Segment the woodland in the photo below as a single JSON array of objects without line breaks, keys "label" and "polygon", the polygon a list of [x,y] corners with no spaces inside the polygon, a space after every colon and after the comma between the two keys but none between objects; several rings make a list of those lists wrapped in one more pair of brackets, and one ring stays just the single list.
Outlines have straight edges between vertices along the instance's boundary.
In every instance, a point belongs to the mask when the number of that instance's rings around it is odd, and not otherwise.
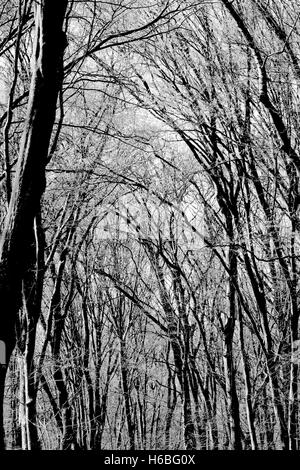
[{"label": "woodland", "polygon": [[300,345],[299,326],[300,304],[300,216],[300,3],[296,0],[0,0],[0,449],[47,450],[300,450]]}]

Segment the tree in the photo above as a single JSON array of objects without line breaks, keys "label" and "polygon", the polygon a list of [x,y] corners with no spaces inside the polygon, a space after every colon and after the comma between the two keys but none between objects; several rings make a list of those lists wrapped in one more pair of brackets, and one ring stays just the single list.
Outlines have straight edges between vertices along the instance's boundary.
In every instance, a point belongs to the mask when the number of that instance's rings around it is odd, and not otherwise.
[{"label": "tree", "polygon": [[[32,259],[32,252],[39,251],[40,243],[38,238],[36,221],[40,211],[41,198],[45,188],[45,168],[53,125],[55,120],[57,96],[62,85],[63,73],[63,55],[66,44],[66,38],[62,28],[68,1],[55,2],[43,1],[35,7],[35,26],[33,70],[28,103],[28,111],[21,142],[15,177],[9,202],[9,206],[5,221],[1,242],[0,289],[1,302],[5,309],[2,314],[1,325],[1,340],[5,342],[8,362],[16,341],[14,329],[18,311],[23,301],[27,304],[31,301],[29,292],[32,288],[32,283],[37,281],[34,277],[38,262],[35,255]],[[0,386],[0,402],[3,403],[6,366],[1,369]],[[4,447],[3,415],[1,410],[0,419],[1,433],[0,437],[1,447]]]}]

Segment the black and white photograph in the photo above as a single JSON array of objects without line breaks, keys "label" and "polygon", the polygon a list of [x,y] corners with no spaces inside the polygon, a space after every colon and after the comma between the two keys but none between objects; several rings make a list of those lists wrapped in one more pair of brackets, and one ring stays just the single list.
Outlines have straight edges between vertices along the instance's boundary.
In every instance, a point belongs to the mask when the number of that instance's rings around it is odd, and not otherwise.
[{"label": "black and white photograph", "polygon": [[9,455],[31,455],[31,450],[69,456],[96,455],[96,468],[179,465],[207,469],[204,459],[237,455],[287,455],[300,449],[300,0],[0,0],[0,452]]}]

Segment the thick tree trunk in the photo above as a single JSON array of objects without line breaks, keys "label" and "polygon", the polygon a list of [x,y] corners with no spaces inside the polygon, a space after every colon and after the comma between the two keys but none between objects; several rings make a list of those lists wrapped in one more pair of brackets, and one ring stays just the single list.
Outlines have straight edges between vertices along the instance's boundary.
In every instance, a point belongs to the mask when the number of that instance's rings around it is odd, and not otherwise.
[{"label": "thick tree trunk", "polygon": [[[30,261],[26,256],[32,240],[32,233],[35,217],[39,210],[41,197],[45,188],[45,165],[47,158],[50,139],[55,118],[57,97],[62,84],[63,52],[66,45],[65,35],[62,30],[68,0],[42,0],[36,4],[35,19],[35,39],[32,76],[28,105],[27,116],[20,145],[20,149],[11,198],[0,245],[0,301],[2,306],[0,323],[1,327],[1,334],[0,339],[6,344],[7,362],[16,343],[15,330],[15,323],[17,314],[21,304],[22,283]],[[2,411],[3,395],[7,365],[1,368],[0,379],[0,407]],[[0,447],[4,448],[3,411],[0,412]]]}]

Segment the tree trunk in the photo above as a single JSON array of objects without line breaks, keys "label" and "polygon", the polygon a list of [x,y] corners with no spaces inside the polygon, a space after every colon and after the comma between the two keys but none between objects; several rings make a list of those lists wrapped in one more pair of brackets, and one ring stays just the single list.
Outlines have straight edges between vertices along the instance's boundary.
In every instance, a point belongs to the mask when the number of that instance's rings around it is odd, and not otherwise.
[{"label": "tree trunk", "polygon": [[68,0],[42,0],[36,4],[35,17],[35,35],[32,77],[29,96],[27,117],[25,122],[10,203],[4,226],[0,247],[0,300],[2,307],[0,340],[4,341],[6,348],[6,365],[1,367],[0,378],[0,448],[4,448],[3,411],[3,395],[8,361],[16,343],[15,328],[16,317],[21,304],[22,281],[28,268],[27,252],[32,240],[32,233],[35,217],[39,210],[41,197],[45,188],[45,165],[47,160],[49,144],[56,113],[56,105],[58,93],[62,83],[63,59],[63,52],[66,45],[65,35],[62,30]]},{"label": "tree trunk", "polygon": [[224,211],[225,213],[227,228],[227,232],[229,240],[228,266],[229,278],[228,290],[229,308],[229,315],[224,328],[224,363],[226,390],[229,411],[230,447],[235,450],[242,450],[242,437],[240,419],[239,403],[236,386],[236,376],[233,353],[233,342],[236,322],[237,312],[236,286],[237,280],[237,257],[233,239],[233,229],[231,216]]},{"label": "tree trunk", "polygon": [[120,337],[120,352],[121,372],[121,376],[123,392],[125,407],[125,411],[128,433],[130,446],[130,450],[135,450],[135,427],[134,422],[132,416],[132,410],[130,392],[128,376],[128,368],[126,354],[126,344],[124,339]]},{"label": "tree trunk", "polygon": [[[298,329],[299,317],[297,305],[292,313],[291,326],[291,354],[290,377],[289,403],[288,418],[289,447],[289,450],[299,450],[299,438],[300,440],[299,431],[299,388],[298,384],[299,376],[299,361],[298,357],[299,337]],[[297,303],[293,298],[291,303]]]},{"label": "tree trunk", "polygon": [[245,349],[245,344],[243,320],[242,315],[241,307],[239,304],[239,324],[240,336],[241,356],[241,360],[244,378],[245,384],[244,383],[245,393],[245,401],[247,420],[248,424],[248,428],[252,450],[258,450],[257,438],[256,433],[254,422],[254,415],[252,403],[251,388],[251,382],[249,373],[248,362]]}]

